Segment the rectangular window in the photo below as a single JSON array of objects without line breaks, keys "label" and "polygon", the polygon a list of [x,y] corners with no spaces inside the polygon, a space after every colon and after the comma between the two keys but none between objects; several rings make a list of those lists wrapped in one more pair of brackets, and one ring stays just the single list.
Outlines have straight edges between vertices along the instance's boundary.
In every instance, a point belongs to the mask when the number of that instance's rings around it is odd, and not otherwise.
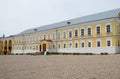
[{"label": "rectangular window", "polygon": [[31,46],[29,46],[30,51],[31,50]]},{"label": "rectangular window", "polygon": [[78,30],[75,30],[75,36],[78,36]]},{"label": "rectangular window", "polygon": [[58,32],[58,39],[60,39],[60,32]]},{"label": "rectangular window", "polygon": [[66,32],[63,32],[63,38],[66,38]]},{"label": "rectangular window", "polygon": [[75,43],[75,48],[78,48],[78,43]]},{"label": "rectangular window", "polygon": [[38,50],[38,46],[36,46],[36,50]]},{"label": "rectangular window", "polygon": [[50,39],[50,34],[48,34],[48,39]]},{"label": "rectangular window", "polygon": [[109,39],[107,42],[107,46],[111,46],[111,41]]},{"label": "rectangular window", "polygon": [[64,48],[66,48],[66,44],[64,44]]},{"label": "rectangular window", "polygon": [[72,37],[72,31],[69,31],[69,37]]},{"label": "rectangular window", "polygon": [[100,26],[97,26],[96,29],[96,33],[99,34],[100,34]]},{"label": "rectangular window", "polygon": [[42,35],[40,35],[40,40],[42,40]]},{"label": "rectangular window", "polygon": [[118,40],[118,46],[120,46],[120,40]]},{"label": "rectangular window", "polygon": [[53,48],[55,48],[55,45],[53,43]]},{"label": "rectangular window", "polygon": [[36,41],[38,41],[38,36],[35,37]]},{"label": "rectangular window", "polygon": [[88,28],[88,35],[91,35],[91,28]]},{"label": "rectangular window", "polygon": [[91,42],[88,42],[88,47],[91,47]]},{"label": "rectangular window", "polygon": [[54,40],[55,38],[55,34],[53,32],[52,37]]},{"label": "rectangular window", "polygon": [[110,25],[107,25],[106,28],[106,32],[108,33],[112,32],[111,31]]},{"label": "rectangular window", "polygon": [[72,43],[69,43],[69,48],[73,47],[72,46]]},{"label": "rectangular window", "polygon": [[46,39],[46,35],[44,35],[44,41]]},{"label": "rectangular window", "polygon": [[97,41],[97,47],[100,47],[100,41]]},{"label": "rectangular window", "polygon": [[84,36],[84,29],[81,29],[81,36]]},{"label": "rectangular window", "polygon": [[30,42],[32,42],[32,37],[30,37]]},{"label": "rectangular window", "polygon": [[60,48],[60,44],[58,44],[58,48]]},{"label": "rectangular window", "polygon": [[84,46],[84,42],[81,43],[82,49]]}]

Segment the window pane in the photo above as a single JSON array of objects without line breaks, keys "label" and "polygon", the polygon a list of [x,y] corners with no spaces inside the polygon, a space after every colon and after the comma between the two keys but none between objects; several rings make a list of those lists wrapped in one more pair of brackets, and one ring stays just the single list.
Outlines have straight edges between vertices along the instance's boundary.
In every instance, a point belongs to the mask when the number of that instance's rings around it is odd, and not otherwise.
[{"label": "window pane", "polygon": [[88,47],[91,47],[91,42],[88,42]]},{"label": "window pane", "polygon": [[97,47],[100,47],[100,41],[97,42]]},{"label": "window pane", "polygon": [[66,44],[64,44],[64,48],[66,48]]},{"label": "window pane", "polygon": [[82,41],[82,47],[84,47],[84,43]]},{"label": "window pane", "polygon": [[55,34],[53,32],[52,36],[53,34],[53,39],[55,39]]},{"label": "window pane", "polygon": [[88,35],[91,35],[91,28],[88,28]]},{"label": "window pane", "polygon": [[55,48],[55,45],[53,45],[53,48]]},{"label": "window pane", "polygon": [[98,27],[96,28],[97,34],[100,34],[100,27]]},{"label": "window pane", "polygon": [[81,29],[81,36],[84,36],[84,29]]},{"label": "window pane", "polygon": [[58,39],[60,39],[60,32],[58,32]]},{"label": "window pane", "polygon": [[75,43],[75,48],[78,48],[78,43]]},{"label": "window pane", "polygon": [[44,39],[46,39],[46,35],[44,35]]},{"label": "window pane", "polygon": [[107,41],[107,46],[111,46],[111,41]]},{"label": "window pane", "polygon": [[69,48],[73,47],[72,46],[71,42],[69,45]]},{"label": "window pane", "polygon": [[48,34],[48,39],[50,39],[50,34]]},{"label": "window pane", "polygon": [[63,33],[63,38],[66,38],[66,32]]},{"label": "window pane", "polygon": [[78,30],[75,30],[75,36],[78,36]]},{"label": "window pane", "polygon": [[58,44],[58,48],[60,48],[60,44]]},{"label": "window pane", "polygon": [[110,31],[110,25],[108,25],[106,26],[107,30],[106,28],[108,34]]},{"label": "window pane", "polygon": [[69,37],[72,37],[72,31],[69,31]]}]

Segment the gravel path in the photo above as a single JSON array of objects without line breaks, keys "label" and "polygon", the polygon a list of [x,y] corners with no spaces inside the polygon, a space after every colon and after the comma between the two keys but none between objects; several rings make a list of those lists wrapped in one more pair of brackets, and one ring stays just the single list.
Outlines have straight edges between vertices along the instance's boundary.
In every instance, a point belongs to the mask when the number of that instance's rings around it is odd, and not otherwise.
[{"label": "gravel path", "polygon": [[12,55],[10,56],[0,56],[0,79],[120,79],[120,55],[102,55],[104,56],[98,55],[77,55],[79,56],[71,55],[62,55],[40,56],[30,56],[25,55],[21,56],[20,55],[16,56],[12,56]]}]

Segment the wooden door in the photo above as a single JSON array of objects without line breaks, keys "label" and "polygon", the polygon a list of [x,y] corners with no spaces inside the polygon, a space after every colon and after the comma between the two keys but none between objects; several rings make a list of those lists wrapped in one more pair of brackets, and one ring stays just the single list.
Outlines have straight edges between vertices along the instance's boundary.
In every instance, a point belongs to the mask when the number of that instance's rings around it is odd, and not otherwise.
[{"label": "wooden door", "polygon": [[41,53],[41,44],[39,48],[39,49]]},{"label": "wooden door", "polygon": [[43,44],[43,51],[46,51],[46,44]]}]

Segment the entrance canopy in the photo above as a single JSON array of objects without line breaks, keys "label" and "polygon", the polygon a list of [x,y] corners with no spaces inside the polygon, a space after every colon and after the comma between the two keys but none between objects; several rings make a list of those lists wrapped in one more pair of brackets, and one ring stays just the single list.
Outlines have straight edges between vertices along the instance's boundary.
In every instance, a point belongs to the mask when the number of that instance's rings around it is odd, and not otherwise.
[{"label": "entrance canopy", "polygon": [[52,40],[44,40],[46,39],[40,41],[40,52],[43,51],[43,52],[50,49],[51,48]]}]

